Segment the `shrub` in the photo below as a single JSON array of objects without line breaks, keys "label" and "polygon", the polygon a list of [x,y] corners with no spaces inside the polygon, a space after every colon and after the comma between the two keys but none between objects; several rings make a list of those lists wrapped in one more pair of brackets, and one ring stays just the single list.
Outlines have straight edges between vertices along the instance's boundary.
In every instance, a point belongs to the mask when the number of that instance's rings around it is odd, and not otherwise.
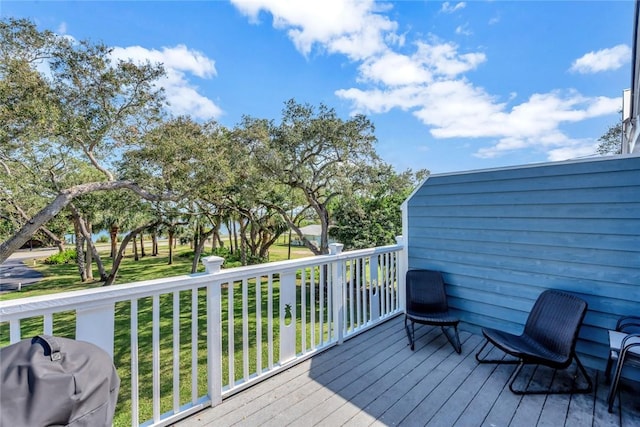
[{"label": "shrub", "polygon": [[105,235],[101,235],[97,238],[96,243],[108,243],[110,239],[109,238],[109,237]]},{"label": "shrub", "polygon": [[77,255],[75,249],[67,249],[63,251],[50,256],[44,260],[45,264],[53,265],[58,264],[67,264],[71,262],[75,262]]}]

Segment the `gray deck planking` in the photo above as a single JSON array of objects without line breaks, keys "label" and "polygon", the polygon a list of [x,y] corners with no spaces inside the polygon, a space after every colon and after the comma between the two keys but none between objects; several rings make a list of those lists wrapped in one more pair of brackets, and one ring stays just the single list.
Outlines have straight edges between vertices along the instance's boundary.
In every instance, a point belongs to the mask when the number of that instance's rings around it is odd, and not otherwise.
[{"label": "gray deck planking", "polygon": [[[408,426],[607,426],[640,427],[640,404],[637,390],[623,389],[613,414],[607,413],[606,402],[608,387],[601,372],[590,371],[596,389],[589,395],[540,395],[518,396],[510,392],[507,384],[515,365],[477,364],[474,355],[483,341],[481,336],[460,332],[464,350],[461,355],[456,354],[438,328],[419,327],[416,333],[419,337],[413,353],[408,346],[400,316],[327,351],[326,351],[227,399],[219,406],[205,410],[176,424],[182,427],[211,426],[391,426],[395,425]],[[529,387],[545,387],[553,380],[554,386],[569,384],[570,378],[546,368],[526,367],[517,384],[529,383]],[[491,356],[500,358],[500,353],[494,349]]]}]

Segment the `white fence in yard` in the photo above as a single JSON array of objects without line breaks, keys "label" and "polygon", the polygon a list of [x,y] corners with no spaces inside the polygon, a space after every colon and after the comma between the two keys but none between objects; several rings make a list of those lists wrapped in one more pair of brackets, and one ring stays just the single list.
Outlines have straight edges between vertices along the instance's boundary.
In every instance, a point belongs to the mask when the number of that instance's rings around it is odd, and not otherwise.
[{"label": "white fence in yard", "polygon": [[212,256],[204,261],[208,273],[0,302],[0,338],[4,345],[41,333],[66,336],[95,343],[111,353],[122,381],[115,425],[167,425],[206,407],[219,404],[222,399],[388,319],[403,311],[406,261],[401,238],[396,245],[341,253],[342,245],[333,244],[329,255],[224,270],[220,270],[221,259]]}]

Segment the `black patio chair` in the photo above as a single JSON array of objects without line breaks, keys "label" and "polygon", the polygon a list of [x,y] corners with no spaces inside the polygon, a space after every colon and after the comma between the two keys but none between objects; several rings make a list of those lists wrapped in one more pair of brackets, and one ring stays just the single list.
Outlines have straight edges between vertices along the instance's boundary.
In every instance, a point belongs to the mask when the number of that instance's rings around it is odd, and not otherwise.
[{"label": "black patio chair", "polygon": [[[587,310],[587,302],[571,294],[555,290],[546,290],[539,295],[528,317],[522,335],[517,335],[486,327],[482,331],[486,341],[477,353],[475,358],[481,363],[500,363],[519,364],[511,376],[509,387],[514,394],[543,394],[588,393],[592,392],[592,382],[575,351],[579,330]],[[523,367],[528,364],[543,365],[555,369],[567,369],[571,364],[574,359],[580,371],[588,384],[581,388],[574,386],[570,389],[560,390],[537,390],[515,389],[514,384]],[[489,342],[505,353],[517,359],[488,359],[480,356]]]},{"label": "black patio chair", "polygon": [[614,360],[617,360],[614,376],[611,382],[608,397],[608,412],[612,412],[622,371],[625,364],[637,366],[640,366],[640,316],[625,316],[618,320],[614,333],[610,333],[610,350],[605,372],[608,381],[610,378],[610,373]]},{"label": "black patio chair", "polygon": [[[415,347],[415,323],[441,327],[443,332],[457,353],[461,354],[461,345],[457,328],[459,319],[449,313],[444,281],[440,272],[431,270],[422,270],[416,269],[407,271],[406,278],[406,297],[405,328],[412,351]],[[410,329],[408,322],[412,323]]]}]

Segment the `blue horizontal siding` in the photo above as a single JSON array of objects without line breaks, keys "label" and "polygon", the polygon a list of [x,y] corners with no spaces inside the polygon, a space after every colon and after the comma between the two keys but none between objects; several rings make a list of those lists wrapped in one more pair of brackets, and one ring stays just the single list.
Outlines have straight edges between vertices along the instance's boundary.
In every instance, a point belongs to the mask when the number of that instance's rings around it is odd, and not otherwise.
[{"label": "blue horizontal siding", "polygon": [[575,293],[589,302],[589,310],[580,333],[578,349],[586,364],[602,370],[608,353],[607,330],[614,327],[619,315],[640,314],[640,157],[635,156],[438,175],[430,176],[407,202],[408,223],[406,224],[409,268],[428,268],[442,271],[448,285],[449,303],[468,329],[478,331],[483,327],[491,327],[519,333],[536,298],[544,289],[560,289]]}]

